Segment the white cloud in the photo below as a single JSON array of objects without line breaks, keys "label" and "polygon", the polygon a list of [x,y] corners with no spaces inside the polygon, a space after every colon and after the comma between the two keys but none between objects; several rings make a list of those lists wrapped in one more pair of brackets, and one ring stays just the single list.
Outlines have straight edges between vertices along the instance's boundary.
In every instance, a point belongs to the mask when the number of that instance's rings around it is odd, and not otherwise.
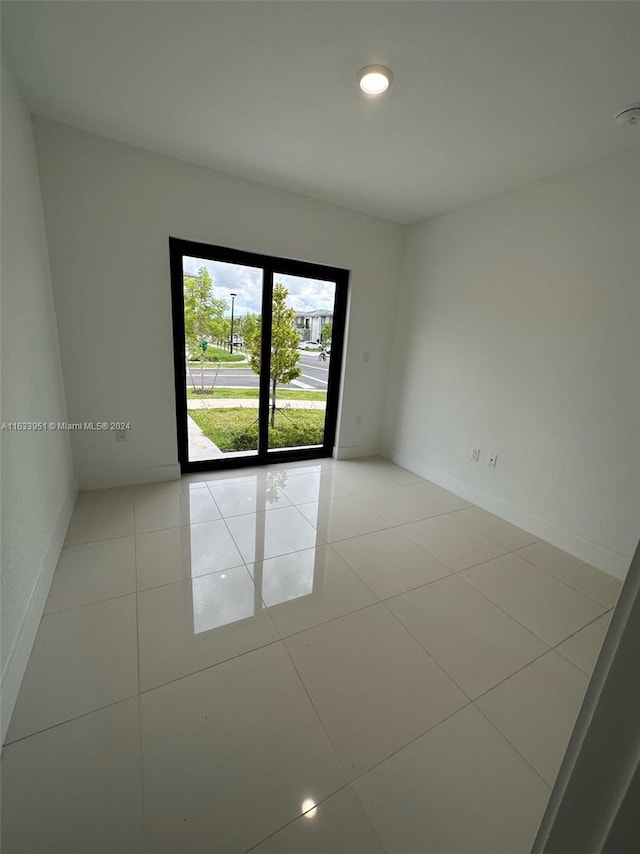
[{"label": "white cloud", "polygon": [[[262,270],[257,268],[184,256],[183,268],[186,275],[196,275],[200,267],[205,266],[212,277],[215,297],[226,300],[230,313],[231,301],[230,293],[235,293],[235,315],[243,315],[249,313],[261,314],[262,290]],[[288,304],[298,311],[310,312],[316,310],[333,310],[335,291],[335,284],[331,282],[278,274],[275,282],[281,282],[289,291]]]}]

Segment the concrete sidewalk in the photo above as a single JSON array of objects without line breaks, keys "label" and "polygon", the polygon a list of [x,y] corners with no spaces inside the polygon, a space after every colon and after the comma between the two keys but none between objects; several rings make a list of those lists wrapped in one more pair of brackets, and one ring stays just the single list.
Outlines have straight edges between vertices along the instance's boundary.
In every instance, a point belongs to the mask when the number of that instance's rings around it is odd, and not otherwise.
[{"label": "concrete sidewalk", "polygon": [[188,431],[188,446],[189,460],[192,461],[206,460],[219,458],[224,456],[223,452],[206,436],[192,418],[188,417],[187,421]]}]

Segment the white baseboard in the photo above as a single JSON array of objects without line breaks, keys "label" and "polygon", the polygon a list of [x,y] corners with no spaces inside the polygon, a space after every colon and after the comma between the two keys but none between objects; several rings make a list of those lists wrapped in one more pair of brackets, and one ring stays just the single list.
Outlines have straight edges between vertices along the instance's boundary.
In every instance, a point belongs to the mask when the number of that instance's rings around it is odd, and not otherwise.
[{"label": "white baseboard", "polygon": [[80,490],[89,490],[146,484],[179,479],[181,475],[180,465],[177,463],[168,465],[139,468],[124,472],[116,472],[105,474],[104,472],[92,474],[88,473],[80,477]]},{"label": "white baseboard", "polygon": [[632,557],[617,553],[590,541],[572,532],[563,529],[551,522],[446,474],[396,452],[385,449],[385,455],[401,466],[427,479],[465,499],[603,571],[621,579],[626,577]]},{"label": "white baseboard", "polygon": [[46,554],[31,593],[23,621],[8,658],[2,677],[0,687],[0,725],[1,737],[0,744],[4,742],[19,690],[29,659],[57,565],[74,508],[78,490],[77,483],[74,479],[71,485]]},{"label": "white baseboard", "polygon": [[364,457],[377,456],[380,452],[380,447],[377,445],[356,445],[352,446],[334,447],[333,453],[333,457],[338,460],[349,459]]}]

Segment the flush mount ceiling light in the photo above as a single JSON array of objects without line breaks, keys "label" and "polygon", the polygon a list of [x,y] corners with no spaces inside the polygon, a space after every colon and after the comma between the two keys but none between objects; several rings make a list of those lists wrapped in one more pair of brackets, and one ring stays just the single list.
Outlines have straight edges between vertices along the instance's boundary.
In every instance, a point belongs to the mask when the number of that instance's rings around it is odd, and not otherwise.
[{"label": "flush mount ceiling light", "polygon": [[387,67],[379,65],[371,65],[363,68],[358,72],[357,78],[361,90],[367,94],[374,95],[379,95],[385,92],[389,87],[393,78],[393,74]]},{"label": "flush mount ceiling light", "polygon": [[620,126],[633,126],[640,125],[640,104],[636,103],[625,107],[616,117],[616,123]]}]

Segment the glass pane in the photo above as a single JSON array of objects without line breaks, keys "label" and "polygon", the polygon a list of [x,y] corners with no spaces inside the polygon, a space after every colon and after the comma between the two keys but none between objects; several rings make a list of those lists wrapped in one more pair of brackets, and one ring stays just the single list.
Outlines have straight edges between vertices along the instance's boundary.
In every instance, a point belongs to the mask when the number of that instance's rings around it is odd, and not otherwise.
[{"label": "glass pane", "polygon": [[251,359],[251,345],[256,334],[259,338],[262,297],[263,270],[259,268],[187,256],[183,256],[183,272],[186,350],[186,382],[189,461],[213,460],[225,457],[252,456],[257,455],[259,387],[259,360]]},{"label": "glass pane", "polygon": [[321,446],[324,440],[328,380],[331,355],[331,338],[336,285],[332,282],[281,274],[276,274],[273,281],[272,328],[269,379],[269,450]]}]

